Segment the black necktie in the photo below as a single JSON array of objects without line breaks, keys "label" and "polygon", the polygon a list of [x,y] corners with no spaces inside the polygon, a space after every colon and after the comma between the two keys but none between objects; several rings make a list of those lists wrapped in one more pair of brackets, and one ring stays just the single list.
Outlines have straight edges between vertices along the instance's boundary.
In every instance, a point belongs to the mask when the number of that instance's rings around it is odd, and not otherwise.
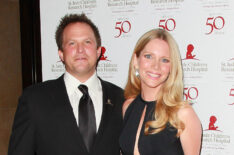
[{"label": "black necktie", "polygon": [[80,100],[79,107],[79,128],[86,146],[87,150],[90,152],[92,146],[94,142],[96,134],[96,121],[94,108],[93,103],[89,95],[87,86],[83,85],[81,85],[77,88],[83,93],[83,95]]}]

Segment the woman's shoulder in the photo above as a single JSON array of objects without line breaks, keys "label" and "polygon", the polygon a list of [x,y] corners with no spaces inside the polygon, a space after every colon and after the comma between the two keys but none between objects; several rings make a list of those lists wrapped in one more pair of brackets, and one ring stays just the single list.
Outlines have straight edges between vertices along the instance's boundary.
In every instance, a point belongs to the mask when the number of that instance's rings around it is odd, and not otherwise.
[{"label": "woman's shoulder", "polygon": [[201,145],[201,141],[202,129],[201,123],[199,119],[199,118],[194,110],[191,105],[187,104],[187,105],[181,107],[178,111],[178,115],[179,119],[183,122],[185,127],[180,136],[180,138],[184,153],[187,154],[199,154]]},{"label": "woman's shoulder", "polygon": [[185,136],[186,135],[188,135],[185,133],[193,133],[195,136],[197,132],[197,136],[198,134],[199,136],[202,131],[201,130],[201,123],[199,118],[195,111],[191,105],[188,104],[182,107],[178,110],[178,118],[184,123],[185,127],[184,131],[183,131],[181,136],[183,137],[183,132]]},{"label": "woman's shoulder", "polygon": [[183,122],[183,119],[187,119],[187,118],[196,116],[197,118],[197,116],[194,110],[190,104],[189,103],[185,103],[184,105],[179,108],[178,112],[178,116]]}]

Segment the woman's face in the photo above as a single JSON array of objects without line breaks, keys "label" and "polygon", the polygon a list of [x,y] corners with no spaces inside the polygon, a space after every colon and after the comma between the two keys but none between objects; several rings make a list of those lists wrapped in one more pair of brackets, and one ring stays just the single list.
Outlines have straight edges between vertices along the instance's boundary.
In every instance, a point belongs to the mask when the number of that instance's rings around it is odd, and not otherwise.
[{"label": "woman's face", "polygon": [[152,88],[158,90],[163,84],[166,80],[170,72],[171,63],[170,62],[170,54],[169,47],[166,41],[159,39],[154,39],[149,42],[146,45],[138,57],[135,56],[134,62],[135,68],[139,70],[141,85],[142,89],[147,88]]}]

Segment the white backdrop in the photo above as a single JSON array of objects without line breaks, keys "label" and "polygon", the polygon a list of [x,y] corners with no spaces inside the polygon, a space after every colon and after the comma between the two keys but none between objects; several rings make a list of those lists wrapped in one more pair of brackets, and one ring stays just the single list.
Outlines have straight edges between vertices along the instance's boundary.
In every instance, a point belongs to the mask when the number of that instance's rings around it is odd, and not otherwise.
[{"label": "white backdrop", "polygon": [[129,62],[132,52],[137,40],[142,34],[151,29],[160,27],[165,29],[171,33],[177,41],[180,49],[184,71],[185,93],[184,97],[194,102],[193,106],[199,117],[202,123],[203,131],[202,155],[234,155],[234,56],[234,1],[232,0],[62,0],[40,0],[41,24],[42,73],[43,81],[56,78],[65,72],[63,65],[59,60],[55,38],[55,31],[61,18],[66,14],[73,13],[80,13],[84,12],[99,28],[102,39],[102,45],[105,52],[98,66],[98,75],[104,79],[114,83],[124,88],[127,78]]}]

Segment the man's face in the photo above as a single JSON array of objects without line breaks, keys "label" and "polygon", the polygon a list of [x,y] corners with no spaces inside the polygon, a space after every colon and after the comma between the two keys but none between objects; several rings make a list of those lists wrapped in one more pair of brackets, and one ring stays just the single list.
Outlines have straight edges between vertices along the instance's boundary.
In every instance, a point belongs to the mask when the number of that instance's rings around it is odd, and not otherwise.
[{"label": "man's face", "polygon": [[64,30],[63,35],[63,51],[59,50],[59,55],[60,59],[64,62],[67,73],[68,72],[79,80],[79,81],[84,82],[90,77],[92,76],[95,71],[97,61],[101,53],[101,48],[100,46],[97,50],[97,45],[94,33],[90,26],[89,25],[85,23],[81,23],[77,22],[78,23],[72,23],[67,26]]}]

